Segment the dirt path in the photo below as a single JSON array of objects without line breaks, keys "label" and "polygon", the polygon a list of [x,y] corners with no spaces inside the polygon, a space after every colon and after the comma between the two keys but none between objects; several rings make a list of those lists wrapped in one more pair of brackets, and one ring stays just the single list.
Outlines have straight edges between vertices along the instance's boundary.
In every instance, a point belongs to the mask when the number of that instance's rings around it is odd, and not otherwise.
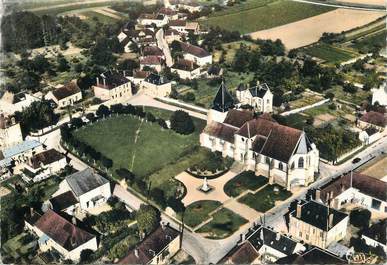
[{"label": "dirt path", "polygon": [[[141,127],[143,123],[144,120],[142,119],[135,136],[134,143],[133,145],[136,145],[139,135],[141,131]],[[135,151],[136,151],[134,148],[133,157],[132,155],[131,171],[133,171],[134,164],[135,158]]]},{"label": "dirt path", "polygon": [[271,40],[281,39],[287,49],[297,48],[317,42],[324,32],[329,32],[338,33],[368,24],[377,19],[386,15],[386,12],[367,11],[344,9],[340,8],[323,14],[302,20],[266,30],[255,32],[250,34],[252,38],[257,39],[257,38],[264,39],[273,39]]},{"label": "dirt path", "polygon": [[110,12],[111,9],[105,8],[95,8],[93,11],[100,14],[113,18],[119,20],[123,18],[118,15],[112,13],[114,12]]}]

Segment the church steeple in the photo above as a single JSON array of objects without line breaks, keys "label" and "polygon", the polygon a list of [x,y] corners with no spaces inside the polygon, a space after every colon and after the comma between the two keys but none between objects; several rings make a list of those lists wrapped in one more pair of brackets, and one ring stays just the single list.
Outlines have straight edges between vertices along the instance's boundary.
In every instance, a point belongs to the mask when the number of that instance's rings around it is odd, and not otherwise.
[{"label": "church steeple", "polygon": [[212,109],[222,112],[226,112],[230,109],[234,108],[234,101],[231,95],[228,91],[225,85],[224,80],[222,80],[222,82],[214,99]]}]

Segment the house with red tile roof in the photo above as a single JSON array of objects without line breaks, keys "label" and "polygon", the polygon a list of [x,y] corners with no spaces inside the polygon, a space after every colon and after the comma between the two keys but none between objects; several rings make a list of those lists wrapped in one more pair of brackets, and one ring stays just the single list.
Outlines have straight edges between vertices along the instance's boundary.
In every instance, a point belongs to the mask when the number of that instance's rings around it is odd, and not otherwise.
[{"label": "house with red tile roof", "polygon": [[173,73],[177,73],[181,79],[191,79],[189,80],[196,78],[200,76],[200,68],[195,62],[183,59],[181,59],[177,61],[171,66],[171,72]]},{"label": "house with red tile roof", "polygon": [[163,60],[158,56],[154,55],[149,55],[151,56],[145,56],[140,59],[140,68],[141,70],[145,70],[147,68],[153,69],[158,72],[161,72],[163,64]]},{"label": "house with red tile roof", "polygon": [[234,109],[235,105],[233,99],[222,82],[213,102],[213,106],[208,115],[207,125],[204,129],[200,136],[200,141],[201,145],[215,151],[221,152],[224,156],[228,156],[245,165],[247,169],[255,171],[257,175],[262,175],[268,177],[270,183],[276,183],[290,190],[295,187],[300,186],[306,186],[313,182],[315,174],[319,172],[319,152],[314,144],[310,141],[305,132],[300,130],[279,124],[266,113],[257,117],[251,114],[249,110],[240,110]]},{"label": "house with red tile roof", "polygon": [[41,216],[37,213],[32,213],[25,221],[26,227],[35,233],[39,238],[38,242],[41,251],[43,252],[54,249],[62,255],[63,260],[69,259],[76,262],[79,261],[81,252],[86,249],[94,251],[98,248],[96,236],[76,226],[76,219],[73,219],[73,222],[70,222],[52,210],[48,210]]},{"label": "house with red tile roof", "polygon": [[386,115],[387,114],[374,111],[371,111],[367,112],[360,118],[359,123],[359,127],[362,128],[374,127],[382,131],[383,130],[384,130],[387,124],[387,120]]},{"label": "house with red tile roof", "polygon": [[354,204],[374,211],[387,212],[387,183],[379,179],[357,172],[353,172],[337,177],[326,184],[318,188],[315,192],[315,199],[331,205],[329,206],[339,209],[348,203]]},{"label": "house with red tile roof", "polygon": [[82,100],[82,93],[80,89],[75,80],[72,81],[64,85],[59,87],[54,90],[49,92],[45,97],[47,99],[51,99],[57,104],[59,108],[63,108],[67,106],[72,105],[77,102],[81,100]]},{"label": "house with red tile roof", "polygon": [[193,61],[200,66],[203,66],[208,64],[212,64],[212,54],[200,47],[188,43],[180,42],[180,44],[184,59],[188,60]]}]

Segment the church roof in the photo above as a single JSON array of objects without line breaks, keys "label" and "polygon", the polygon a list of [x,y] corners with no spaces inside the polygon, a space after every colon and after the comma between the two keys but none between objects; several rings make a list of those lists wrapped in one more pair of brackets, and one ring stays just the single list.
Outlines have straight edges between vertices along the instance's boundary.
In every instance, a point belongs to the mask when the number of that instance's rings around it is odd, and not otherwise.
[{"label": "church roof", "polygon": [[204,128],[203,133],[207,134],[231,143],[234,143],[234,136],[238,128],[232,126],[227,124],[215,122],[216,121],[213,121],[210,123]]},{"label": "church roof", "polygon": [[222,112],[226,112],[231,109],[234,108],[234,101],[231,95],[228,91],[224,83],[224,81],[223,80],[214,99],[212,108],[215,110]]},{"label": "church roof", "polygon": [[252,111],[248,110],[243,110],[231,109],[227,114],[227,115],[223,123],[224,123],[240,128],[244,123],[253,119],[254,118],[254,114]]}]

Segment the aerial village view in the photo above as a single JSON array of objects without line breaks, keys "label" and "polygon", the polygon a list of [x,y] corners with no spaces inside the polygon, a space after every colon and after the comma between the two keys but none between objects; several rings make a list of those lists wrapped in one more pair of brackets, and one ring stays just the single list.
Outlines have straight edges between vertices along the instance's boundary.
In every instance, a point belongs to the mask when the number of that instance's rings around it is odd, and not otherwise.
[{"label": "aerial village view", "polygon": [[387,91],[386,0],[2,0],[1,6],[0,129],[0,264],[387,264]]}]

